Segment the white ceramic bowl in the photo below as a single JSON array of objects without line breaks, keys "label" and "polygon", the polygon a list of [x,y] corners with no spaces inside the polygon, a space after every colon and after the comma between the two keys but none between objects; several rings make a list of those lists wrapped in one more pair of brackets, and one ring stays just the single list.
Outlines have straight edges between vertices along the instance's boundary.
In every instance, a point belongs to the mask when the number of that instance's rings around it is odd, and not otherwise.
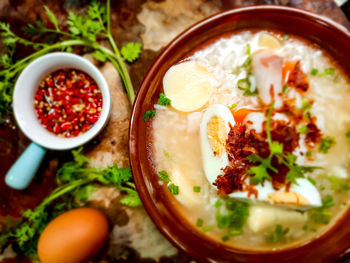
[{"label": "white ceramic bowl", "polygon": [[[15,118],[22,131],[28,137],[34,142],[46,148],[54,150],[68,150],[79,146],[89,141],[103,129],[107,122],[111,111],[111,95],[106,80],[98,69],[89,61],[77,55],[61,52],[56,52],[45,55],[37,59],[28,65],[23,71],[16,82],[13,98],[13,106]],[[51,133],[42,126],[36,115],[34,107],[34,99],[35,93],[40,83],[46,76],[55,71],[61,69],[66,69],[73,68],[84,72],[94,79],[100,89],[102,94],[103,104],[100,117],[96,123],[86,132],[76,137],[68,138],[59,137]]]}]

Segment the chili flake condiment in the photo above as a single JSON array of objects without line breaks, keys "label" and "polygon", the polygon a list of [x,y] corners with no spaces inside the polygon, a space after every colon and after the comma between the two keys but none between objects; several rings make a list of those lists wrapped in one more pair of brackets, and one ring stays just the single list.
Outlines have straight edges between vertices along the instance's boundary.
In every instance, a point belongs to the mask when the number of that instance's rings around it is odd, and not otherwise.
[{"label": "chili flake condiment", "polygon": [[40,84],[35,94],[34,105],[37,116],[43,126],[49,131],[61,137],[75,137],[89,130],[98,120],[100,116],[103,104],[101,91],[94,80],[90,76],[85,73],[75,69],[61,69],[49,74]]}]

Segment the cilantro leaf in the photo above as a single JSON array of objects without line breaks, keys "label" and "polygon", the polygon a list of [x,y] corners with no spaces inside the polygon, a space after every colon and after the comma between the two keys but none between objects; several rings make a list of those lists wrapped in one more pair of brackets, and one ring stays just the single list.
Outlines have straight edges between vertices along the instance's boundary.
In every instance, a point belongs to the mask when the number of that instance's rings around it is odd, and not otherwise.
[{"label": "cilantro leaf", "polygon": [[134,62],[139,56],[142,50],[142,45],[141,43],[131,42],[122,47],[121,52],[122,55],[125,60],[131,63],[132,62]]},{"label": "cilantro leaf", "polygon": [[265,165],[261,164],[260,165],[251,167],[247,172],[249,174],[251,174],[255,176],[251,177],[251,180],[254,185],[259,184],[263,184],[264,180],[264,179],[269,180],[271,180],[271,178],[267,171],[267,169]]}]

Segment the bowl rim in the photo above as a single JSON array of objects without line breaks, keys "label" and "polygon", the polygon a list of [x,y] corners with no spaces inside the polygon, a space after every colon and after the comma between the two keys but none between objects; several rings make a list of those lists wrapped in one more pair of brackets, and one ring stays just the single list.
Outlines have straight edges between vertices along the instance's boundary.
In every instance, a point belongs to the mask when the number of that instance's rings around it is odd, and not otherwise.
[{"label": "bowl rim", "polygon": [[[143,177],[139,161],[137,159],[138,150],[134,141],[137,136],[137,119],[142,114],[141,110],[143,97],[147,94],[148,86],[152,85],[152,77],[166,56],[179,42],[183,41],[192,33],[219,19],[235,15],[244,12],[280,11],[294,14],[305,19],[312,19],[317,23],[333,29],[346,36],[350,41],[350,31],[344,26],[336,22],[331,19],[315,13],[298,8],[292,7],[273,5],[259,5],[255,6],[240,7],[217,13],[202,20],[189,27],[174,38],[169,44],[165,46],[160,54],[156,58],[148,70],[138,90],[132,109],[129,127],[129,155],[130,163],[136,187],[145,209],[158,229],[174,246],[192,256],[201,262],[216,262],[215,258],[208,258],[202,250],[203,255],[195,253],[195,249],[181,241],[175,240],[173,236],[174,230],[166,225],[163,218],[162,211],[158,211],[147,188],[146,182]],[[230,248],[231,253],[239,252],[243,255],[255,255],[260,256],[265,255],[269,256],[279,253],[283,256],[285,252],[289,252],[301,247],[305,247],[329,233],[331,229],[338,225],[344,224],[346,214],[350,215],[349,208],[330,228],[319,236],[311,238],[305,242],[279,250],[273,251],[262,251],[246,250],[223,245],[215,246]],[[336,256],[333,255],[333,259],[338,259],[345,255],[349,250],[344,250]],[[203,240],[211,241],[215,247],[214,241],[210,238],[203,236]]]},{"label": "bowl rim", "polygon": [[[21,73],[15,84],[13,99],[13,108],[15,119],[23,133],[32,141],[48,149],[57,150],[67,150],[75,148],[84,144],[94,137],[104,128],[108,121],[111,111],[111,97],[108,85],[104,77],[97,67],[85,58],[75,54],[64,52],[52,52],[44,55],[32,61]],[[90,76],[96,83],[102,94],[103,104],[101,114],[97,122],[87,131],[77,137],[63,138],[55,135],[44,128],[36,116],[34,108],[34,95],[41,80],[51,73],[61,69],[69,69],[71,68],[79,70]]]}]

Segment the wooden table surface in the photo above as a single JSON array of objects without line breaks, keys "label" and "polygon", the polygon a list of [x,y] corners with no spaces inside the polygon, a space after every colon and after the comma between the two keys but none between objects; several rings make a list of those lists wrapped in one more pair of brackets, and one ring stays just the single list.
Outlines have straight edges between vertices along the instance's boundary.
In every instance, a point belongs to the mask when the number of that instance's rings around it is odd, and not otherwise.
[{"label": "wooden table surface", "polygon": [[[112,0],[112,33],[120,47],[130,41],[142,42],[144,50],[139,60],[128,66],[136,92],[149,67],[166,44],[185,29],[194,23],[218,12],[241,6],[268,4],[292,6],[305,9],[328,17],[350,29],[350,24],[343,12],[332,0],[175,0],[155,0],[151,1],[139,0]],[[113,227],[109,243],[91,262],[191,262],[191,258],[173,247],[158,231],[149,218],[143,208],[134,209],[122,207],[119,202],[119,194],[116,190],[104,187],[93,198],[91,203],[106,212]],[[12,190],[5,185],[3,179],[7,171],[29,143],[28,139],[19,130],[10,116],[7,121],[0,124],[0,224],[8,214],[17,218],[22,210],[35,207],[55,186],[55,173],[59,165],[68,158],[66,152],[49,152],[38,174],[28,189],[21,191]],[[112,89],[113,103],[112,117],[107,128],[100,134],[98,138],[85,147],[85,152],[94,162],[98,166],[105,166],[116,163],[120,166],[128,166],[128,126],[131,109],[119,78],[112,65],[99,65],[109,84]],[[47,20],[42,5],[46,5],[58,15],[59,22],[63,24],[69,10],[78,12],[85,7],[88,1],[84,0],[0,0],[0,21],[10,22],[13,29],[19,32],[21,27],[27,23],[32,23],[39,19]],[[11,251],[13,258],[1,260],[1,262],[30,262],[24,258],[16,257]]]}]

